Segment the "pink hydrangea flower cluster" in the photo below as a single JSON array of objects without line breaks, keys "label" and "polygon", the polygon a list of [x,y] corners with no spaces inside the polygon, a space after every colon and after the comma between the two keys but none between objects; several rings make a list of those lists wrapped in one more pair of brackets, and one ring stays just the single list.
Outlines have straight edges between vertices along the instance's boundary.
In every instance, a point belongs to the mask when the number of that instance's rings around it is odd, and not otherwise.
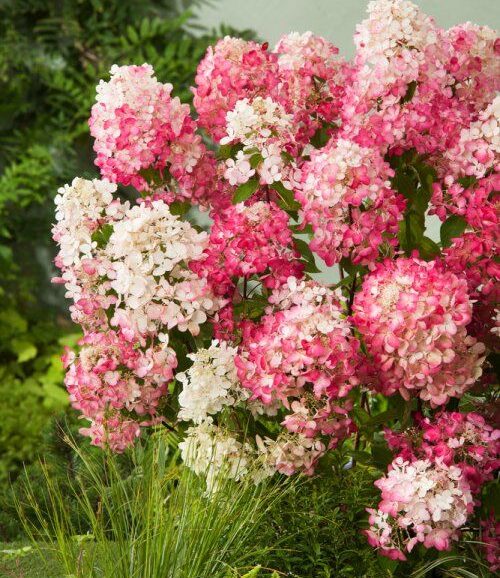
[{"label": "pink hydrangea flower cluster", "polygon": [[171,97],[172,85],[158,82],[150,65],[145,64],[141,66],[113,66],[111,70],[111,78],[109,82],[101,81],[97,88],[97,102],[93,107],[89,124],[94,141],[94,149],[97,154],[96,163],[101,170],[102,176],[112,181],[126,185],[130,184],[141,190],[149,187],[141,171],[151,168],[161,172],[168,166],[169,173],[176,179],[192,171],[204,151],[200,137],[195,134],[196,125],[190,116],[189,106],[181,103],[179,99]]},{"label": "pink hydrangea flower cluster", "polygon": [[198,122],[199,126],[205,129],[211,137],[218,141],[225,136],[226,113],[232,110],[239,99],[252,98],[261,95],[267,95],[272,87],[277,84],[277,57],[267,51],[267,46],[253,42],[227,36],[216,43],[215,47],[210,47],[198,67],[193,90],[194,96],[194,105],[199,117]]},{"label": "pink hydrangea flower cluster", "polygon": [[450,397],[461,397],[466,390],[472,386],[481,375],[485,349],[484,345],[468,334],[466,327],[471,320],[472,306],[467,290],[467,282],[448,270],[438,261],[425,262],[415,258],[400,258],[396,260],[386,260],[376,265],[374,271],[365,277],[361,290],[354,298],[353,323],[362,335],[378,372],[379,388],[386,396],[398,391],[407,400],[412,394],[430,402],[433,407],[446,403]]},{"label": "pink hydrangea flower cluster", "polygon": [[242,384],[252,391],[252,399],[257,399],[266,404],[273,404],[278,401],[289,411],[282,423],[289,431],[311,437],[322,435],[330,437],[330,448],[353,430],[353,423],[347,412],[352,407],[347,399],[340,402],[357,383],[355,374],[358,355],[358,342],[352,336],[340,304],[331,291],[313,282],[299,282],[291,276],[285,285],[274,291],[269,299],[270,305],[260,323],[248,322],[244,324],[240,352],[235,361]]},{"label": "pink hydrangea flower cluster", "polygon": [[343,257],[351,257],[354,263],[368,264],[376,260],[382,249],[386,251],[397,243],[398,221],[402,219],[405,203],[403,198],[390,188],[389,179],[393,176],[393,172],[376,149],[367,149],[349,140],[339,139],[330,142],[325,148],[313,153],[310,161],[303,164],[301,186],[296,195],[302,206],[301,214],[304,224],[311,224],[314,232],[310,247],[330,266],[338,262]]},{"label": "pink hydrangea flower cluster", "polygon": [[[386,429],[385,436],[391,449],[396,451],[397,456],[390,466],[387,475],[374,483],[382,492],[382,499],[377,510],[368,509],[370,527],[366,532],[369,542],[384,555],[394,559],[405,559],[405,552],[411,552],[417,542],[422,542],[427,548],[433,547],[439,550],[450,550],[451,541],[459,539],[459,529],[478,504],[483,485],[492,479],[499,466],[500,430],[489,426],[481,415],[474,413],[463,413],[442,411],[432,418],[416,415],[415,427],[403,432],[396,432]],[[486,550],[488,562],[493,566],[496,562],[494,534]],[[485,532],[488,536],[492,530],[489,525]]]},{"label": "pink hydrangea flower cluster", "polygon": [[278,56],[279,83],[276,89],[277,98],[293,116],[296,142],[306,143],[324,123],[334,125],[338,122],[351,68],[338,57],[338,48],[325,39],[308,32],[301,34],[294,32],[281,37],[274,49]]},{"label": "pink hydrangea flower cluster", "polygon": [[251,205],[240,204],[232,205],[220,213],[214,215],[214,222],[211,228],[209,244],[202,257],[191,263],[191,268],[202,278],[207,279],[209,284],[217,295],[231,297],[235,289],[235,279],[248,279],[257,274],[265,287],[274,288],[284,283],[289,276],[300,277],[304,266],[299,260],[300,255],[294,247],[291,231],[288,226],[289,216],[272,202],[258,201]]},{"label": "pink hydrangea flower cluster", "polygon": [[450,548],[452,541],[458,540],[461,528],[465,523],[473,508],[473,499],[470,489],[459,468],[455,466],[448,466],[439,461],[419,460],[410,463],[399,457],[392,462],[388,474],[374,483],[381,490],[382,498],[377,510],[368,508],[370,528],[365,533],[370,544],[378,549],[381,554],[396,560],[406,560],[406,553],[410,553],[419,542],[427,548],[446,550]]},{"label": "pink hydrangea flower cluster", "polygon": [[427,459],[435,462],[439,460],[448,465],[457,465],[462,471],[473,494],[478,494],[483,484],[493,479],[494,473],[500,466],[500,429],[495,429],[487,423],[481,415],[472,412],[468,413],[450,412],[442,411],[432,418],[417,416],[414,429],[408,432],[398,433],[386,430],[385,435],[390,448],[396,451],[397,455],[408,461],[419,459]]}]

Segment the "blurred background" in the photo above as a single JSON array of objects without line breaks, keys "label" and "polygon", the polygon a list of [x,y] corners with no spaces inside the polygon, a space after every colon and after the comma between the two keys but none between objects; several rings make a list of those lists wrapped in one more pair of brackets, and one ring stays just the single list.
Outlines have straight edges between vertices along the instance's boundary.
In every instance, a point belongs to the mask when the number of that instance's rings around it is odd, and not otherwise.
[{"label": "blurred background", "polygon": [[[310,30],[333,41],[347,58],[353,54],[352,37],[356,24],[364,18],[366,0],[206,0],[0,0],[0,540],[11,539],[19,531],[13,515],[11,495],[26,463],[31,479],[37,479],[36,455],[43,455],[54,471],[67,475],[73,471],[73,456],[61,439],[61,428],[78,429],[78,425],[68,406],[60,357],[63,346],[75,344],[80,334],[68,319],[67,305],[60,287],[52,285],[54,248],[50,233],[53,216],[53,199],[58,187],[78,176],[96,177],[87,123],[98,80],[107,77],[111,64],[152,63],[161,82],[172,82],[176,94],[187,103],[196,66],[209,44],[225,34],[259,38],[274,44],[283,32]],[[500,24],[500,3],[496,0],[424,0],[416,2],[444,28],[468,20],[498,28]]]}]

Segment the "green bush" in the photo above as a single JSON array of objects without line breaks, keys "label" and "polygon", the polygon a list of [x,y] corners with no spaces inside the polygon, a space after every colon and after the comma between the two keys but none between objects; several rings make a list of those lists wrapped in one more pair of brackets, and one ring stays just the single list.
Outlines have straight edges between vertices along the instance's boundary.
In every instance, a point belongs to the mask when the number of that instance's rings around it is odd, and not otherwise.
[{"label": "green bush", "polygon": [[191,95],[189,89],[198,61],[217,33],[192,34],[196,22],[187,10],[194,1],[154,0],[15,0],[0,3],[0,187],[0,484],[17,476],[22,463],[33,461],[43,439],[42,432],[54,415],[68,405],[62,383],[62,368],[58,358],[65,340],[74,341],[74,328],[68,320],[62,291],[49,283],[55,271],[51,262],[54,254],[50,231],[54,213],[53,200],[57,188],[78,174],[86,177],[97,176],[87,122],[90,109],[95,97],[95,86],[100,78],[107,78],[111,65],[150,62],[163,82],[172,81],[181,100],[189,102]]}]

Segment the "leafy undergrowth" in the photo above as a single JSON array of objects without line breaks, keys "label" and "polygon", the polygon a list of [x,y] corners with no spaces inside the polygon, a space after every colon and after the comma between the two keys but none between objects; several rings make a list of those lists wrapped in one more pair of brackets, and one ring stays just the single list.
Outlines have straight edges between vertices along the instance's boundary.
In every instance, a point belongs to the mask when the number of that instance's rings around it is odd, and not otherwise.
[{"label": "leafy undergrowth", "polygon": [[49,552],[46,553],[46,565],[41,564],[39,553],[27,543],[23,542],[0,542],[0,578],[64,578],[64,574],[60,566],[55,559],[51,557]]}]

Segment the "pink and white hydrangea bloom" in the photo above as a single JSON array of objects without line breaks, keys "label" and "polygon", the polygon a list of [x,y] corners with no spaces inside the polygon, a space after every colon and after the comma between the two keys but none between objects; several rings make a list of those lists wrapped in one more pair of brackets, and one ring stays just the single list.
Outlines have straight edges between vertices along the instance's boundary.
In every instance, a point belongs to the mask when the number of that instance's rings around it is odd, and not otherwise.
[{"label": "pink and white hydrangea bloom", "polygon": [[380,391],[389,396],[397,391],[407,400],[415,394],[435,407],[444,404],[452,397],[459,397],[476,382],[481,375],[485,349],[484,345],[468,334],[466,327],[472,318],[472,304],[468,294],[466,281],[448,270],[438,261],[425,262],[415,258],[401,258],[376,264],[375,270],[365,277],[361,290],[354,298],[353,311],[353,323],[363,337],[377,371]]},{"label": "pink and white hydrangea bloom", "polygon": [[368,508],[370,528],[365,531],[370,544],[378,549],[384,555],[393,559],[405,560],[407,555],[419,542],[427,548],[435,548],[439,550],[449,550],[453,541],[459,538],[461,528],[465,523],[473,508],[473,498],[469,487],[462,475],[460,468],[426,460],[419,460],[409,463],[397,457],[392,463],[386,476],[376,481],[375,485],[381,490],[382,498],[377,510]]}]

